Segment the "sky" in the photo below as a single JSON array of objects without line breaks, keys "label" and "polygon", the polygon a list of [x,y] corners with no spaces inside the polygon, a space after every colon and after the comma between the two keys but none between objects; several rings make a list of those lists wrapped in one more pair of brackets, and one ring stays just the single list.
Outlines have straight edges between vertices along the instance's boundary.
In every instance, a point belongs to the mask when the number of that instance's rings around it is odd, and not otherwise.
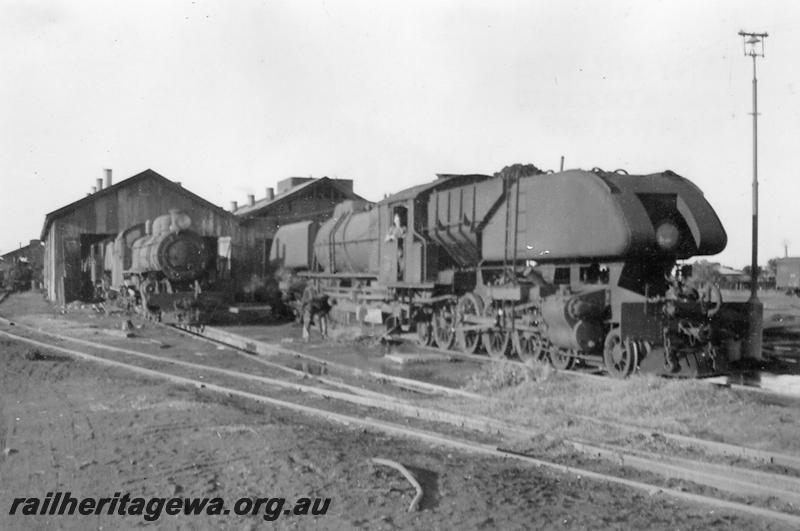
[{"label": "sky", "polygon": [[355,192],[371,200],[434,179],[436,173],[494,173],[512,163],[528,163],[556,171],[563,155],[566,168],[625,169],[631,173],[648,173],[672,169],[701,187],[728,231],[727,250],[711,259],[738,268],[750,262],[752,155],[752,60],[744,55],[739,30],[768,33],[765,58],[758,58],[760,223],[759,262],[785,254],[800,255],[800,98],[800,69],[793,53],[800,51],[800,4],[792,1],[683,0],[577,1],[368,1],[145,0],[121,1],[0,0],[0,254],[39,237],[46,214],[86,195],[106,168],[112,168],[115,182],[150,168],[222,207],[255,193],[257,199],[289,175],[354,179]]}]

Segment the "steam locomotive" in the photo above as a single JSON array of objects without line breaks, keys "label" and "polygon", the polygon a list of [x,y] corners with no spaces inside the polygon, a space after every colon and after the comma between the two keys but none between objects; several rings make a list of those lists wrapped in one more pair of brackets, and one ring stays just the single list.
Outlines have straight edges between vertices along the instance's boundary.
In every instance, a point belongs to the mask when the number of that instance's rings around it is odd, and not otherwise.
[{"label": "steam locomotive", "polygon": [[19,260],[3,268],[5,269],[0,269],[0,288],[4,288],[13,292],[19,292],[31,289],[34,278],[34,274],[33,269],[29,263],[25,261]]},{"label": "steam locomotive", "polygon": [[101,279],[98,285],[104,299],[116,299],[124,307],[135,310],[148,318],[194,324],[205,322],[208,313],[225,300],[224,293],[213,291],[216,239],[203,237],[191,230],[191,217],[179,210],[171,210],[167,214],[129,228],[115,236],[93,244],[86,267],[103,270],[101,274],[93,273],[93,277]]},{"label": "steam locomotive", "polygon": [[270,263],[291,278],[316,283],[332,299],[339,314],[370,322],[383,322],[391,330],[415,333],[420,343],[471,353],[483,348],[490,356],[545,360],[564,370],[578,363],[603,367],[614,377],[625,377],[635,371],[686,377],[725,373],[729,353],[741,346],[745,332],[741,324],[742,309],[723,301],[716,286],[689,281],[687,268],[675,267],[678,260],[722,252],[728,238],[715,212],[694,183],[670,171],[645,175],[597,169],[544,172],[532,165],[512,165],[493,175],[438,175],[435,181],[403,190],[374,205],[350,201],[337,205],[332,218],[323,223],[305,221],[279,227],[270,250]]}]

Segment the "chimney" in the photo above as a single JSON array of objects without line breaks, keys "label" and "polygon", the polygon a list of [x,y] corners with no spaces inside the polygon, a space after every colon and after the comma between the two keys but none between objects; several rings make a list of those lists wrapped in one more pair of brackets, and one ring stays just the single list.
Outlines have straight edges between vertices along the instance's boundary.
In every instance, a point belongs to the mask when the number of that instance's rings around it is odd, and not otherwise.
[{"label": "chimney", "polygon": [[248,205],[250,206],[254,206],[255,202],[255,195],[253,194],[248,194]]},{"label": "chimney", "polygon": [[98,178],[96,181],[97,186],[96,186],[98,192],[102,190],[103,188],[103,180],[102,178]]},{"label": "chimney", "polygon": [[231,209],[230,207],[231,212],[235,212],[237,210],[238,206],[238,202],[236,201],[231,201],[230,205]]},{"label": "chimney", "polygon": [[169,209],[170,220],[169,231],[172,232],[177,232],[179,228],[177,221],[179,210],[175,209]]},{"label": "chimney", "polygon": [[182,187],[182,182],[180,181],[175,181],[175,184],[178,186]]},{"label": "chimney", "polygon": [[92,192],[90,193],[96,193],[97,191],[97,186],[92,186]]},{"label": "chimney", "polygon": [[268,201],[272,201],[274,198],[274,188],[270,187],[267,187],[266,190],[266,198]]},{"label": "chimney", "polygon": [[112,169],[105,169],[105,187],[107,188],[112,186]]}]

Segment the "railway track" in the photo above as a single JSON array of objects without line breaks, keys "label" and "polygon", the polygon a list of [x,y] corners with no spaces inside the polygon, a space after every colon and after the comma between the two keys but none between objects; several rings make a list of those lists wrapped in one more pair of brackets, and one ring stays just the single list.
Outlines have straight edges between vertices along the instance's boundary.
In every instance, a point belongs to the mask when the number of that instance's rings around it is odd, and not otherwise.
[{"label": "railway track", "polygon": [[[317,381],[314,386],[227,369],[183,361],[79,339],[47,333],[23,326],[12,326],[6,321],[0,323],[0,336],[86,360],[183,385],[188,385],[230,397],[237,397],[292,410],[331,421],[415,439],[475,454],[516,459],[520,462],[594,480],[610,482],[653,494],[659,493],[672,498],[743,513],[759,518],[768,518],[800,527],[800,514],[793,512],[793,507],[800,506],[800,481],[796,477],[731,466],[720,466],[713,470],[701,467],[702,461],[673,459],[665,465],[665,456],[585,441],[564,441],[568,445],[586,456],[640,472],[636,479],[617,474],[609,474],[586,468],[580,468],[507,448],[500,434],[533,437],[544,435],[528,428],[509,425],[496,420],[455,414],[398,401],[393,397],[365,396],[344,388],[332,389],[323,381]],[[712,489],[711,493],[688,492],[667,487],[658,477],[680,479]],[[782,464],[800,470],[789,455]],[[754,492],[763,506],[752,505]],[[80,350],[61,346],[67,342],[79,346]]]},{"label": "railway track", "polygon": [[[752,385],[742,384],[721,380],[726,377],[715,376],[696,380],[714,387],[730,389],[747,393],[786,398],[798,398],[797,396],[778,392],[773,390],[765,389]],[[496,358],[479,354],[469,354],[453,350],[442,349],[437,347],[416,345],[422,351],[447,355],[453,358],[467,360],[482,364],[495,363],[507,363],[519,365],[525,365],[522,361],[511,358]],[[621,381],[610,377],[600,367],[582,367],[577,369],[565,370],[559,370],[559,373],[570,377],[581,378],[596,381],[604,381],[611,385]],[[635,373],[630,377],[636,377]]]},{"label": "railway track", "polygon": [[327,371],[369,379],[417,393],[432,394],[470,398],[485,399],[483,396],[460,389],[384,373],[382,372],[354,367],[329,360],[282,346],[255,341],[229,334],[214,328],[205,328],[201,330],[191,327],[171,325],[160,325],[166,328],[199,340],[232,348],[235,352],[246,355],[255,362],[270,366],[275,365],[285,366],[285,364],[275,363],[252,356],[254,354],[272,357],[283,356],[304,360],[325,368]]},{"label": "railway track", "polygon": [[[473,361],[481,364],[494,363],[507,363],[519,365],[524,365],[524,362],[511,358],[496,358],[488,355],[476,354],[470,354],[458,351],[443,349],[432,346],[428,346],[416,345],[420,350],[435,353],[447,355],[457,359]],[[563,371],[559,370],[560,373],[565,375],[583,378],[606,380],[612,384],[619,381],[615,379],[604,376],[603,370],[597,367],[582,367],[582,368]]]}]

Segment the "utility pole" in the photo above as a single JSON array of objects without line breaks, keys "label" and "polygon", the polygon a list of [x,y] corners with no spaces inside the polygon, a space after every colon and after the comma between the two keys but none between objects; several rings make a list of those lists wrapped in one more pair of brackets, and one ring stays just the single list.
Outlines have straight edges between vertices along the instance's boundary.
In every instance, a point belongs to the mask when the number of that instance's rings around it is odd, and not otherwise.
[{"label": "utility pole", "polygon": [[744,47],[744,55],[752,57],[753,67],[752,94],[753,102],[753,171],[752,194],[752,239],[750,283],[750,297],[748,301],[748,321],[749,339],[745,356],[755,359],[762,359],[763,304],[757,298],[758,278],[758,159],[757,126],[758,111],[757,102],[757,90],[756,57],[765,57],[764,42],[768,35],[767,33],[755,33],[740,31],[738,35],[742,36]]}]

